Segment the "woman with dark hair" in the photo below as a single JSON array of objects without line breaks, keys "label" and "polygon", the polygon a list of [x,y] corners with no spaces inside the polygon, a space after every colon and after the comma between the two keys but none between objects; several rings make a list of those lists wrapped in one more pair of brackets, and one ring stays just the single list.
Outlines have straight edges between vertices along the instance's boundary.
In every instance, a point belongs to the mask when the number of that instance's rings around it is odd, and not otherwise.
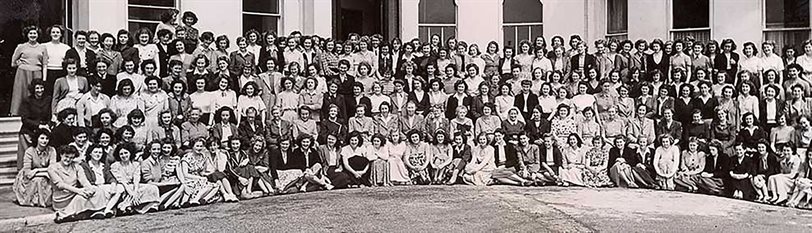
[{"label": "woman with dark hair", "polygon": [[57,79],[54,84],[53,89],[52,112],[58,112],[63,109],[69,107],[75,107],[78,101],[84,93],[88,91],[90,87],[86,78],[76,74],[79,66],[78,61],[73,59],[66,59],[62,64],[63,69],[67,75],[59,78],[53,77],[53,78]]},{"label": "woman with dark hair", "polygon": [[363,138],[361,133],[357,131],[354,131],[349,134],[348,144],[341,149],[340,154],[342,161],[344,172],[350,176],[349,185],[351,187],[357,186],[370,185],[369,181],[370,171],[370,162],[367,158],[368,154],[370,153],[364,145],[363,147]]},{"label": "woman with dark hair", "polygon": [[84,169],[75,161],[79,153],[74,147],[64,146],[59,148],[59,161],[55,161],[47,169],[48,176],[52,179],[54,187],[53,197],[54,205],[53,207],[56,212],[56,217],[55,222],[59,223],[71,220],[83,219],[92,216],[110,217],[114,214],[111,209],[107,209],[111,197],[111,193],[91,183],[85,175]]},{"label": "woman with dark hair", "polygon": [[133,144],[129,143],[125,143],[118,146],[114,151],[113,155],[117,161],[110,166],[110,170],[117,183],[124,186],[125,193],[122,197],[122,202],[118,204],[119,210],[124,213],[144,213],[157,210],[159,202],[159,191],[157,186],[150,184],[143,184],[141,181],[142,174],[140,168],[140,163],[135,159],[137,150]]},{"label": "woman with dark hair", "polygon": [[724,39],[721,43],[720,47],[721,51],[714,59],[713,57],[714,65],[713,67],[715,72],[723,72],[727,74],[728,80],[726,80],[726,83],[732,83],[732,77],[736,77],[736,74],[738,74],[739,66],[739,62],[740,58],[738,53],[735,52],[736,48],[735,42],[731,39]]},{"label": "woman with dark hair", "polygon": [[83,169],[84,175],[90,184],[110,194],[110,197],[107,201],[103,212],[97,213],[107,217],[112,217],[114,214],[114,209],[124,192],[124,187],[117,184],[110,169],[110,165],[116,160],[112,158],[112,150],[108,151],[108,147],[102,145],[96,144],[90,146],[87,150],[85,160],[78,163]]},{"label": "woman with dark hair", "polygon": [[59,124],[53,127],[50,143],[49,145],[56,147],[63,145],[66,145],[73,141],[72,135],[73,131],[76,126],[77,114],[76,109],[72,108],[66,108],[56,114],[56,118]]},{"label": "woman with dark hair", "polygon": [[777,154],[780,167],[779,171],[780,172],[769,177],[767,181],[768,188],[772,196],[765,199],[770,203],[775,204],[779,204],[785,201],[787,201],[789,193],[794,189],[794,182],[799,173],[799,168],[803,162],[799,155],[796,152],[796,147],[792,142],[789,143],[777,145],[781,152]]},{"label": "woman with dark hair", "polygon": [[[48,95],[46,97],[45,84],[41,79],[36,79],[31,82],[28,89],[29,93],[28,97],[23,99],[19,111],[22,123],[19,133],[17,152],[17,161],[22,161],[24,153],[33,139],[32,133],[38,129],[48,129],[50,128],[49,124],[52,116],[51,99]],[[17,169],[21,168],[22,163],[18,163]]]},{"label": "woman with dark hair", "polygon": [[490,41],[485,49],[485,53],[480,56],[485,62],[485,67],[483,67],[483,74],[489,77],[495,74],[499,74],[499,69],[498,65],[501,60],[501,56],[499,54],[499,44],[494,41]]},{"label": "woman with dark hair", "polygon": [[660,145],[655,150],[653,161],[652,163],[656,172],[657,178],[656,178],[659,188],[663,190],[675,190],[675,185],[674,180],[680,164],[680,152],[678,146],[673,145],[673,139],[670,135],[666,135],[660,138]]},{"label": "woman with dark hair", "polygon": [[757,142],[756,153],[752,155],[753,169],[751,180],[756,195],[755,200],[757,202],[765,202],[769,196],[769,191],[767,183],[769,177],[780,172],[780,166],[776,154],[769,149],[769,144],[766,140],[762,139]]},{"label": "woman with dark hair", "polygon": [[134,34],[134,38],[138,43],[132,46],[136,49],[138,57],[135,61],[141,61],[136,63],[137,65],[147,60],[151,60],[155,61],[159,60],[158,54],[159,52],[157,45],[153,43],[153,32],[148,28],[144,27],[137,30]]},{"label": "woman with dark hair", "polygon": [[117,42],[113,49],[113,50],[117,51],[121,53],[123,59],[134,60],[135,64],[139,64],[141,60],[138,49],[134,47],[134,43],[133,39],[128,31],[124,29],[120,29],[116,34],[117,38]]},{"label": "woman with dark hair", "polygon": [[[172,40],[169,49],[168,54],[170,54],[169,61],[180,61],[182,65],[181,67],[181,71],[179,76],[185,78],[187,73],[192,65],[195,56],[191,54],[194,48],[191,45],[187,40],[179,38]],[[173,67],[170,63],[170,72],[175,72]]]},{"label": "woman with dark hair", "polygon": [[169,110],[173,117],[173,124],[179,125],[184,122],[188,115],[192,105],[192,101],[187,91],[186,83],[180,80],[174,80],[170,85],[172,91],[168,94]]},{"label": "woman with dark hair", "polygon": [[237,123],[236,116],[233,110],[229,107],[222,107],[216,111],[213,118],[212,118],[215,124],[210,128],[210,135],[215,138],[219,139],[220,141],[224,141],[228,140],[229,136],[233,136],[239,135],[238,130],[236,123]]},{"label": "woman with dark hair", "polygon": [[422,134],[417,130],[412,130],[406,133],[408,139],[407,148],[403,155],[404,162],[409,172],[410,180],[411,178],[413,184],[418,184],[423,185],[431,183],[431,177],[429,176],[427,168],[431,160],[430,146],[426,143],[422,141]]},{"label": "woman with dark hair", "polygon": [[748,112],[742,116],[741,127],[736,138],[736,141],[742,144],[747,152],[756,152],[758,142],[762,140],[766,141],[768,138],[768,133],[756,124],[756,119],[753,113]]},{"label": "woman with dark hair", "polygon": [[181,26],[185,27],[186,31],[186,39],[193,42],[195,44],[197,43],[199,36],[199,30],[193,26],[198,22],[198,18],[197,16],[194,12],[190,11],[187,11],[182,14],[181,21],[184,24]]},{"label": "woman with dark hair", "polygon": [[732,194],[733,198],[748,200],[753,200],[755,191],[751,180],[753,172],[753,163],[749,155],[746,153],[743,145],[739,143],[733,146],[735,155],[731,160],[730,169],[730,178],[726,184],[726,188],[729,194]]},{"label": "woman with dark hair", "polygon": [[583,145],[581,138],[575,133],[570,133],[566,138],[566,144],[562,141],[557,142],[563,146],[562,155],[563,160],[561,168],[558,171],[564,186],[574,185],[579,186],[584,186],[583,175],[585,171],[584,157],[587,150]]},{"label": "woman with dark hair", "polygon": [[[36,26],[28,26],[23,29],[23,36],[28,39],[26,43],[20,44],[16,47],[11,58],[11,66],[17,68],[16,73],[14,78],[11,102],[10,115],[19,115],[21,106],[27,106],[21,104],[27,95],[26,91],[32,86],[32,81],[36,79],[42,79],[47,70],[48,54],[46,50],[46,45],[36,42],[40,35],[40,29]],[[50,91],[43,90],[43,96],[47,96]],[[43,82],[43,86],[47,89],[52,88]],[[51,77],[54,80],[59,77]]]},{"label": "woman with dark hair", "polygon": [[204,141],[207,147],[205,151],[200,152],[197,143],[204,140],[201,138],[195,140],[192,146],[194,150],[204,154],[205,159],[207,160],[206,164],[205,173],[208,175],[204,175],[209,182],[217,183],[219,191],[225,202],[237,202],[238,200],[232,189],[232,185],[228,179],[227,171],[228,159],[226,150],[220,148],[221,142],[214,138],[209,138]]},{"label": "woman with dark hair", "polygon": [[273,71],[277,72],[281,71],[284,64],[285,64],[281,49],[276,46],[277,37],[276,32],[272,31],[265,31],[263,34],[263,41],[262,46],[259,53],[255,55],[259,58],[257,64],[261,67],[259,67],[262,72],[266,72],[270,71],[269,67],[263,66],[265,64],[270,60],[274,60],[276,65]]},{"label": "woman with dark hair", "polygon": [[[140,109],[136,109],[131,112],[127,115],[127,125],[131,127],[134,131],[131,142],[133,142],[136,149],[141,150],[147,142],[147,138],[150,132],[147,126],[145,117],[144,113]],[[157,121],[157,115],[156,117],[156,123]]]},{"label": "woman with dark hair", "polygon": [[[265,196],[272,194],[274,190],[272,185],[273,183],[272,173],[271,169],[273,169],[271,162],[273,158],[271,156],[263,136],[259,135],[254,136],[249,136],[251,140],[246,140],[248,148],[245,152],[248,160],[247,165],[252,167],[258,172],[259,176],[254,178],[257,185]],[[249,184],[247,192],[253,192],[252,185]]]},{"label": "woman with dark hair", "polygon": [[159,114],[162,112],[169,110],[169,97],[165,91],[161,89],[162,82],[157,76],[151,76],[146,78],[145,82],[146,86],[145,90],[140,93],[140,97],[144,102],[144,111],[146,122],[149,124],[153,124],[157,123]]},{"label": "woman with dark hair", "polygon": [[167,111],[163,111],[158,115],[157,124],[150,125],[149,133],[147,136],[147,141],[169,139],[174,143],[176,147],[180,147],[182,143],[181,138],[181,132],[180,128],[173,123],[173,118],[171,112]]},{"label": "woman with dark hair", "polygon": [[122,64],[124,59],[121,53],[113,49],[116,43],[116,39],[113,35],[108,33],[103,33],[100,38],[101,48],[97,54],[97,58],[100,60],[104,60],[108,62],[107,73],[112,74],[117,74],[121,69]]},{"label": "woman with dark hair", "polygon": [[232,74],[239,76],[244,72],[243,66],[253,66],[255,61],[255,54],[248,51],[248,45],[247,38],[243,37],[239,37],[235,39],[235,42],[238,47],[238,49],[232,52],[229,56],[230,65],[229,70]]},{"label": "woman with dark hair", "polygon": [[335,134],[329,134],[325,136],[325,142],[318,146],[318,151],[322,165],[321,173],[329,180],[329,184],[336,188],[347,188],[351,180],[351,175],[344,172],[343,163],[337,138]]},{"label": "woman with dark hair", "polygon": [[[144,110],[144,103],[140,96],[141,95],[134,94],[135,88],[131,80],[127,79],[128,80],[122,80],[118,85],[117,94],[111,98],[110,103],[110,109],[118,116],[127,116],[131,112],[136,109]],[[120,117],[114,122],[113,126],[120,127],[127,124],[127,120],[126,117]]]},{"label": "woman with dark hair", "polygon": [[46,81],[47,93],[52,93],[55,80],[64,76],[67,73],[62,64],[68,50],[70,50],[70,46],[64,44],[64,36],[66,32],[66,27],[57,24],[47,28],[45,32],[48,33],[49,37],[48,43],[43,43],[45,53],[43,66],[44,65],[47,71],[41,78]]},{"label": "woman with dark hair", "polygon": [[369,174],[369,183],[373,186],[391,186],[390,173],[389,159],[390,155],[388,147],[386,144],[386,137],[379,133],[372,134],[371,141],[370,139],[371,144],[368,148],[367,160],[368,158],[370,161]]},{"label": "woman with dark hair", "polygon": [[47,173],[49,165],[57,162],[57,154],[55,148],[49,145],[51,134],[47,129],[35,129],[31,134],[32,142],[31,146],[26,149],[20,163],[22,165],[15,179],[12,189],[17,203],[23,206],[29,206],[48,207],[51,205],[52,183]]},{"label": "woman with dark hair", "polygon": [[168,30],[173,36],[176,32],[176,28],[179,26],[177,21],[180,11],[176,9],[168,9],[161,13],[159,18],[161,22],[157,24],[155,29],[156,35],[153,37],[155,38],[154,42],[158,43],[159,37],[157,34],[159,30]]},{"label": "woman with dark hair", "polygon": [[664,53],[662,50],[664,46],[663,41],[659,39],[655,39],[650,43],[649,47],[652,53],[646,56],[645,61],[645,65],[647,72],[651,72],[655,70],[659,71],[661,75],[662,74],[669,74],[669,70],[670,60],[669,55]]}]

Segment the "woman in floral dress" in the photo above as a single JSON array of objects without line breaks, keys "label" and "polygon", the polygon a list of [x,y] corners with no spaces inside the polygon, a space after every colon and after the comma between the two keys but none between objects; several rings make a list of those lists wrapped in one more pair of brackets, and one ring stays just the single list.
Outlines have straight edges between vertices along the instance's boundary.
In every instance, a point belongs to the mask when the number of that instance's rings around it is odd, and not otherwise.
[{"label": "woman in floral dress", "polygon": [[602,138],[598,137],[594,137],[592,140],[592,148],[585,153],[584,160],[585,168],[583,171],[583,176],[584,184],[588,187],[604,187],[613,185],[610,178],[609,178],[607,169],[608,167],[608,157],[610,146],[607,146]]},{"label": "woman in floral dress", "polygon": [[577,125],[576,120],[572,117],[570,112],[571,110],[570,106],[562,104],[557,107],[557,113],[553,119],[551,123],[551,133],[553,134],[557,144],[559,145],[563,145],[567,144],[569,136],[577,132]]},{"label": "woman in floral dress", "polygon": [[181,160],[181,171],[179,177],[184,188],[183,189],[184,194],[183,199],[183,204],[187,203],[193,205],[197,205],[207,203],[211,203],[215,201],[217,192],[220,187],[217,183],[209,182],[206,177],[214,171],[206,169],[211,167],[210,160],[206,158],[206,154],[202,153],[205,149],[205,142],[203,138],[194,140],[193,146],[193,150],[186,153]]},{"label": "woman in floral dress", "polygon": [[419,184],[423,185],[431,182],[427,167],[431,159],[430,156],[431,146],[427,143],[422,141],[421,133],[415,129],[407,133],[407,138],[410,139],[403,157],[405,164],[408,169],[410,178],[413,184]]},{"label": "woman in floral dress", "polygon": [[32,134],[32,146],[26,149],[22,162],[23,166],[18,173],[14,183],[12,189],[16,197],[16,201],[19,205],[26,206],[32,206],[47,207],[51,205],[52,184],[47,173],[49,165],[56,162],[57,158],[57,154],[55,149],[49,145],[50,139],[50,131],[39,129]]}]

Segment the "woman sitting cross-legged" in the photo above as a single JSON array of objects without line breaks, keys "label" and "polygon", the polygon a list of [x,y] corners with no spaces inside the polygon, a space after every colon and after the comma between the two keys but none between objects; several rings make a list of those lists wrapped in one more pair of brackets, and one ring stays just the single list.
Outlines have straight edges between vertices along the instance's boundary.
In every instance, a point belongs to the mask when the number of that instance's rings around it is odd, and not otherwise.
[{"label": "woman sitting cross-legged", "polygon": [[12,189],[16,197],[16,201],[19,205],[26,206],[30,206],[47,207],[51,205],[52,185],[47,170],[50,164],[56,163],[57,155],[55,148],[49,146],[51,134],[48,130],[42,129],[37,129],[31,134],[32,138],[32,145],[26,149],[22,162],[22,167],[18,173],[13,185]]},{"label": "woman sitting cross-legged", "polygon": [[158,187],[152,184],[141,184],[141,177],[140,162],[135,161],[136,153],[135,146],[131,143],[122,143],[114,151],[113,156],[117,159],[111,166],[111,171],[117,183],[123,185],[125,190],[125,194],[122,198],[122,202],[118,204],[119,210],[126,214],[135,212],[144,213],[157,210],[160,200]]},{"label": "woman sitting cross-legged", "polygon": [[84,174],[90,184],[110,194],[110,198],[105,207],[103,212],[97,212],[95,216],[90,216],[95,218],[108,217],[112,217],[115,213],[115,207],[124,193],[124,189],[123,185],[117,184],[110,169],[110,163],[108,163],[106,148],[99,144],[94,144],[89,147],[86,153],[85,160],[80,164],[84,172]]},{"label": "woman sitting cross-legged", "polygon": [[226,173],[231,177],[229,181],[236,185],[235,189],[240,194],[240,198],[245,199],[252,199],[258,197],[253,192],[254,183],[258,183],[263,190],[271,186],[262,179],[262,175],[259,170],[262,169],[251,164],[252,160],[246,152],[241,149],[242,147],[241,139],[236,136],[230,136],[228,139],[230,149],[228,159],[228,166],[229,171]]},{"label": "woman sitting cross-legged", "polygon": [[78,156],[78,151],[73,146],[62,146],[58,148],[59,160],[49,165],[47,171],[54,185],[53,200],[53,207],[56,212],[56,222],[62,222],[71,220],[82,219],[91,216],[97,217],[112,216],[112,210],[106,208],[111,197],[109,192],[94,185],[88,180],[82,166],[74,161]]},{"label": "woman sitting cross-legged", "polygon": [[465,165],[464,172],[462,176],[463,180],[466,184],[481,186],[492,184],[492,173],[496,168],[494,161],[494,148],[489,145],[487,135],[486,133],[480,133],[477,137],[477,145],[471,149],[471,160]]},{"label": "woman sitting cross-legged", "polygon": [[302,171],[303,175],[297,181],[298,191],[313,191],[325,189],[326,190],[332,190],[334,187],[323,170],[321,159],[316,146],[316,142],[314,137],[309,135],[302,135],[297,139],[298,145],[293,151],[291,155],[296,162],[296,168]]},{"label": "woman sitting cross-legged", "polygon": [[[218,198],[216,195],[220,189],[220,184],[208,180],[206,177],[214,172],[210,163],[210,157],[206,152],[206,141],[202,138],[197,138],[192,143],[192,149],[185,152],[181,157],[181,161],[177,175],[182,187],[183,196],[182,197],[182,203],[185,205],[199,205],[214,202]],[[225,196],[230,195],[225,192]]]},{"label": "woman sitting cross-legged", "polygon": [[349,187],[368,186],[369,184],[369,168],[370,162],[367,158],[367,148],[363,144],[363,137],[361,132],[354,131],[349,134],[348,145],[343,147],[340,151],[340,156],[342,159],[343,168],[344,172],[350,175]]}]

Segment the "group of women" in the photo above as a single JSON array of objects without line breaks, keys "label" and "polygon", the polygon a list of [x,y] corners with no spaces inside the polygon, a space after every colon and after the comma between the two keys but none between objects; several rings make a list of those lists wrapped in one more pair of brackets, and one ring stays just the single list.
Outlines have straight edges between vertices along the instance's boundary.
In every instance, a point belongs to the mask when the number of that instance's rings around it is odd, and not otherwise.
[{"label": "group of women", "polygon": [[812,185],[811,117],[812,43],[804,41],[800,57],[791,46],[776,55],[774,42],[762,42],[760,51],[752,41],[744,44],[741,57],[732,39],[704,42],[687,38],[665,42],[658,40],[595,40],[593,54],[579,35],[571,36],[567,47],[563,37],[553,36],[549,46],[544,37],[501,48],[495,41],[484,47],[434,35],[427,41],[384,40],[382,36],[349,34],[344,42],[295,32],[286,37],[251,30],[234,40],[238,49],[230,49],[229,36],[197,31],[195,13],[168,11],[154,34],[148,27],[116,34],[74,31],[74,47],[62,44],[64,29],[57,25],[46,30],[51,42],[39,43],[40,30],[32,26],[23,30],[29,41],[18,46],[11,64],[18,68],[11,114],[21,115],[19,174],[13,186],[19,205],[54,207],[59,221],[130,214],[272,195],[352,187],[418,184],[535,185],[648,188],[704,193],[807,208]]}]

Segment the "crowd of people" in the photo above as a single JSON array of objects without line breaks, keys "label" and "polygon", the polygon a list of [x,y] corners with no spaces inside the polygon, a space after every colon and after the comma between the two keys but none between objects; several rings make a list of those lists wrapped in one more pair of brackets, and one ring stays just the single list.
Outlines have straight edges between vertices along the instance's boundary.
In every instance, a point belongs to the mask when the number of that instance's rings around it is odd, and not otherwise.
[{"label": "crowd of people", "polygon": [[[230,37],[196,29],[197,16],[192,12],[166,11],[158,27],[116,32],[74,31],[73,46],[63,44],[65,29],[58,24],[43,31],[33,25],[23,30],[29,41],[16,48],[11,65],[17,67],[11,113],[22,117],[20,136],[20,170],[13,188],[19,205],[55,208],[57,221],[107,217],[291,193],[367,186],[465,184],[473,185],[568,186],[643,188],[696,192],[795,207],[809,207],[812,193],[812,118],[812,42],[803,42],[801,56],[791,46],[776,54],[775,42],[744,43],[739,54],[735,40],[697,41],[690,37],[664,42],[658,39],[584,41],[579,35],[551,37],[549,45],[543,36],[506,47],[491,41],[480,50],[479,45],[433,34],[428,42],[350,33],[344,41],[294,32],[286,36],[250,30],[233,39],[237,49],[231,49]],[[51,41],[39,43],[41,35],[48,35]]]}]

